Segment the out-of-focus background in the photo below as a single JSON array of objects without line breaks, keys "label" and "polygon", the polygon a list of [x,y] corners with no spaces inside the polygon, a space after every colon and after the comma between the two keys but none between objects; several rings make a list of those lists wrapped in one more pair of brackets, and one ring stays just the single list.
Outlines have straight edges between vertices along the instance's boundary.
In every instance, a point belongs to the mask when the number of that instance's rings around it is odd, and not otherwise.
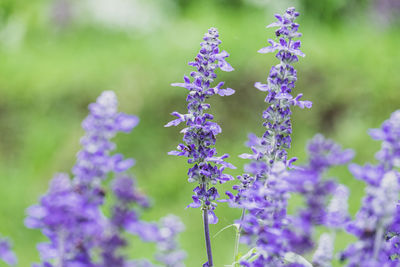
[{"label": "out-of-focus background", "polygon": [[[118,150],[138,161],[133,170],[139,185],[153,200],[154,207],[143,215],[146,219],[155,220],[169,213],[179,214],[188,229],[180,238],[182,245],[188,252],[187,267],[198,266],[205,261],[201,216],[198,209],[185,209],[195,185],[187,183],[186,174],[188,166],[186,160],[166,155],[182,140],[178,128],[163,128],[164,124],[173,118],[168,114],[174,110],[185,112],[186,89],[170,87],[171,82],[178,82],[192,70],[187,64],[197,53],[203,35],[211,25],[219,29],[223,48],[231,54],[229,61],[236,70],[230,73],[220,73],[218,80],[226,81],[228,86],[236,89],[236,94],[229,97],[216,97],[210,101],[217,122],[222,126],[223,132],[218,138],[217,146],[218,152],[231,154],[231,162],[239,168],[228,173],[239,175],[246,161],[239,159],[238,155],[248,151],[244,145],[248,132],[262,133],[261,112],[265,107],[264,94],[253,87],[255,81],[265,81],[270,67],[277,62],[273,55],[258,54],[257,50],[267,45],[267,39],[273,37],[273,30],[264,27],[274,20],[272,14],[284,11],[289,6],[296,6],[301,13],[299,20],[303,51],[308,55],[295,66],[298,70],[298,81],[295,94],[302,92],[305,98],[314,102],[312,110],[295,109],[293,117],[294,133],[290,156],[297,156],[300,162],[305,161],[305,146],[308,139],[319,132],[356,151],[355,163],[374,162],[374,154],[381,145],[368,137],[367,130],[379,126],[392,112],[400,107],[400,2],[396,0],[300,0],[296,1],[276,0],[1,0],[0,5],[0,233],[12,238],[21,267],[25,267],[38,260],[35,244],[44,239],[40,232],[26,229],[23,224],[26,208],[37,201],[55,172],[68,172],[73,165],[83,131],[79,125],[87,113],[87,106],[104,90],[115,90],[119,98],[121,111],[138,115],[142,121],[132,134],[117,136]],[[220,267],[232,261],[234,231],[228,229],[214,237],[218,231],[239,217],[239,211],[220,204],[216,212],[220,219],[218,224],[211,227],[216,266]],[[329,173],[351,188],[350,211],[354,216],[363,194],[363,184],[352,177],[344,166]],[[153,248],[134,243],[128,253],[134,257],[150,256]],[[336,250],[342,249],[352,238],[341,233],[337,239]],[[234,184],[229,183],[219,188],[222,193]]]}]

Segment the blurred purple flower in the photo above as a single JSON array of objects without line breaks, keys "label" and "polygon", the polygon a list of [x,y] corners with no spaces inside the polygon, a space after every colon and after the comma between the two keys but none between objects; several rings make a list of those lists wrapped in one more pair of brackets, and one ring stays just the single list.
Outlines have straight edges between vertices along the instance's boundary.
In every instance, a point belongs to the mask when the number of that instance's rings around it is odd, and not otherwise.
[{"label": "blurred purple flower", "polygon": [[[320,134],[316,134],[309,142],[307,146],[307,151],[309,155],[309,160],[308,165],[297,167],[290,171],[286,179],[290,185],[290,191],[302,195],[305,200],[306,207],[300,209],[296,216],[290,216],[291,224],[291,229],[294,237],[291,244],[292,250],[298,253],[303,253],[313,248],[313,243],[312,239],[313,231],[313,227],[317,225],[325,225],[331,227],[338,228],[343,227],[348,218],[346,209],[347,205],[347,188],[342,185],[338,185],[333,179],[323,179],[325,172],[331,167],[348,163],[353,158],[354,154],[353,150],[347,149],[343,150],[338,144]],[[333,193],[333,198],[330,205],[327,210],[328,199]]]},{"label": "blurred purple flower", "polygon": [[400,165],[400,111],[395,111],[388,120],[385,121],[379,129],[374,129],[370,130],[370,134],[373,139],[382,141],[381,150],[375,155],[379,162],[377,165],[367,164],[363,166],[352,164],[349,168],[355,177],[364,181],[367,183],[366,194],[363,200],[362,205],[356,216],[355,220],[349,223],[347,230],[358,238],[357,242],[348,246],[348,247],[342,254],[342,260],[348,260],[348,266],[357,266],[354,264],[365,264],[365,266],[399,266],[399,251],[398,253],[400,230],[400,221],[399,196],[400,188],[399,186],[400,176],[397,169]]},{"label": "blurred purple flower", "polygon": [[155,257],[157,261],[163,264],[163,266],[170,267],[183,267],[185,266],[183,262],[186,257],[186,253],[182,250],[180,248],[177,241],[177,235],[182,232],[185,228],[183,224],[178,217],[172,215],[168,215],[161,219],[159,225],[159,231],[158,229],[159,236],[157,244],[157,252]]},{"label": "blurred purple flower", "polygon": [[318,247],[313,256],[313,266],[318,267],[330,267],[332,266],[332,262],[334,250],[334,244],[333,246],[334,239],[332,235],[325,233],[320,236]]},{"label": "blurred purple flower", "polygon": [[4,238],[0,238],[0,260],[4,261],[7,264],[13,266],[17,264],[17,260],[16,256],[13,251],[12,251],[10,242],[6,239]]},{"label": "blurred purple flower", "polygon": [[[111,91],[105,91],[98,98],[96,102],[89,105],[90,114],[84,121],[82,125],[86,133],[81,142],[83,149],[78,153],[77,162],[73,168],[74,178],[71,180],[68,174],[57,174],[51,181],[48,192],[42,196],[38,205],[31,206],[27,211],[28,215],[25,221],[26,227],[41,229],[50,241],[38,244],[38,248],[44,266],[52,266],[51,261],[60,266],[92,266],[101,267],[100,263],[94,263],[94,250],[100,247],[103,251],[104,266],[108,266],[123,262],[124,258],[118,257],[112,258],[114,251],[119,247],[124,246],[125,241],[120,236],[116,229],[125,225],[128,221],[137,219],[134,212],[122,204],[115,206],[111,220],[104,216],[100,206],[104,203],[105,191],[101,183],[111,172],[120,173],[125,171],[133,165],[133,159],[125,159],[119,154],[110,154],[116,147],[110,140],[119,132],[130,132],[138,121],[137,117],[117,112],[117,99],[115,93]],[[122,203],[137,201],[141,204],[145,201],[142,196],[128,191],[133,189],[133,183],[121,178],[116,180],[115,191]]]},{"label": "blurred purple flower", "polygon": [[358,238],[356,242],[350,245],[341,255],[341,261],[347,261],[347,266],[399,266],[398,258],[392,256],[393,252],[399,249],[391,246],[396,244],[389,241],[391,237],[387,235],[387,231],[394,222],[400,190],[398,173],[392,171],[386,173],[378,186],[370,185],[366,188],[366,195],[363,199],[362,205],[356,216],[355,220],[349,223],[347,230]]},{"label": "blurred purple flower", "polygon": [[252,159],[251,163],[245,166],[246,174],[238,177],[241,183],[233,188],[239,192],[236,196],[227,191],[231,205],[242,208],[244,216],[238,221],[240,225],[239,231],[243,230],[242,241],[257,248],[256,260],[241,259],[240,263],[245,266],[284,266],[283,260],[285,253],[289,251],[288,243],[291,238],[287,229],[288,223],[286,212],[290,186],[286,181],[287,169],[295,159],[287,160],[287,153],[286,149],[290,148],[292,128],[290,119],[292,106],[311,108],[311,101],[300,101],[301,94],[294,98],[291,94],[297,80],[296,71],[291,64],[298,61],[298,56],[305,56],[299,49],[301,43],[293,39],[302,36],[298,31],[298,24],[293,21],[300,14],[293,8],[288,8],[283,15],[276,15],[277,21],[267,27],[279,27],[275,32],[278,42],[269,39],[270,46],[258,51],[262,53],[277,52],[276,57],[280,60],[279,64],[271,68],[266,85],[258,82],[254,85],[259,90],[267,92],[265,100],[269,105],[262,115],[264,121],[263,126],[267,129],[261,138],[250,134],[248,144],[252,151],[252,154],[242,154],[241,158]]}]

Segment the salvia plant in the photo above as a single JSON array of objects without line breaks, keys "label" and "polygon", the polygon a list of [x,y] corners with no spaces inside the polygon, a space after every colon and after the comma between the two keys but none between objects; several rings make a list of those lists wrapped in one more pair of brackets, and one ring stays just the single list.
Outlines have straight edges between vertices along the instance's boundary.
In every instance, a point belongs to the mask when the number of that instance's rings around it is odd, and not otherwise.
[{"label": "salvia plant", "polygon": [[[183,81],[171,85],[187,89],[187,113],[172,112],[175,119],[165,125],[166,127],[182,125],[183,140],[170,155],[186,157],[188,164],[187,181],[194,184],[192,200],[188,207],[200,209],[204,231],[206,261],[197,264],[206,267],[215,267],[211,245],[210,224],[219,223],[215,211],[218,202],[226,202],[241,215],[230,225],[236,228],[235,242],[232,247],[233,261],[224,266],[269,267],[331,267],[335,262],[347,267],[400,267],[400,210],[399,206],[400,180],[400,111],[395,111],[381,127],[370,131],[371,138],[382,142],[382,147],[376,154],[377,164],[356,165],[351,163],[355,153],[350,149],[346,149],[320,134],[315,135],[307,144],[308,159],[304,164],[295,165],[296,158],[287,158],[292,142],[292,107],[311,108],[312,102],[301,100],[302,94],[296,92],[297,73],[294,65],[305,54],[300,50],[299,25],[295,21],[299,14],[294,8],[289,8],[281,15],[275,15],[277,21],[266,27],[275,29],[275,39],[270,39],[268,46],[260,49],[258,53],[275,53],[277,64],[271,67],[265,83],[256,82],[255,87],[264,93],[266,107],[261,116],[264,133],[261,137],[250,133],[247,145],[251,153],[240,154],[241,158],[249,160],[244,166],[244,172],[235,179],[225,170],[236,168],[226,160],[229,154],[218,154],[216,147],[217,136],[222,130],[210,112],[211,106],[206,101],[214,95],[227,96],[234,94],[234,90],[217,81],[218,70],[229,72],[234,70],[226,60],[229,54],[220,48],[221,42],[216,28],[210,28],[204,36],[194,60],[188,64],[195,69]],[[116,145],[112,140],[118,133],[130,133],[139,121],[138,117],[119,112],[116,93],[105,90],[89,108],[89,114],[82,123],[85,133],[81,140],[81,147],[70,173],[56,173],[50,183],[47,191],[38,202],[27,209],[26,227],[41,230],[47,241],[37,244],[41,260],[32,267],[185,267],[186,252],[180,247],[178,239],[185,226],[177,216],[170,214],[156,221],[143,220],[142,214],[151,207],[149,198],[140,190],[131,172],[135,161],[118,153]],[[346,164],[353,176],[367,184],[361,206],[354,218],[348,212],[349,189],[329,176],[329,169]],[[148,259],[131,257],[127,251],[132,241],[155,243],[154,258]],[[17,265],[17,260],[8,238],[0,237],[0,259],[8,265]],[[341,251],[335,250],[335,239],[338,232],[346,232],[354,236],[354,241]],[[221,197],[216,185],[234,180],[233,192],[225,192],[226,197]],[[303,200],[304,205],[297,205],[294,212],[288,213],[288,199],[294,195]]]}]

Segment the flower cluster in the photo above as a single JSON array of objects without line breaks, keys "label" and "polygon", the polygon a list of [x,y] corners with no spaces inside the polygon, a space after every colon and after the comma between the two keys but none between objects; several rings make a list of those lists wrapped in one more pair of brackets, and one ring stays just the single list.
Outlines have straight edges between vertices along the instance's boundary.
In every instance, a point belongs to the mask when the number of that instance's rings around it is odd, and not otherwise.
[{"label": "flower cluster", "polygon": [[257,164],[250,164],[246,171],[254,174],[259,178],[265,179],[274,162],[278,161],[287,162],[287,150],[291,145],[291,139],[290,134],[292,133],[291,116],[291,107],[295,106],[311,108],[312,104],[310,101],[301,101],[302,93],[294,97],[291,94],[297,79],[297,72],[291,64],[297,62],[299,56],[305,57],[299,48],[301,43],[299,40],[295,41],[294,38],[302,36],[298,31],[299,25],[293,21],[300,14],[293,8],[288,8],[283,15],[275,15],[278,21],[266,27],[278,27],[275,34],[279,41],[269,40],[270,46],[260,49],[258,53],[269,53],[277,51],[276,57],[280,60],[280,63],[272,67],[267,80],[267,84],[256,82],[255,87],[260,90],[268,93],[264,101],[268,103],[268,107],[262,114],[264,121],[263,126],[267,129],[262,137],[258,139],[252,138],[249,143],[254,154],[243,154],[242,157],[251,159],[257,162]]},{"label": "flower cluster", "polygon": [[124,231],[128,230],[134,224],[140,223],[138,212],[131,206],[136,204],[141,208],[146,208],[150,205],[148,199],[140,192],[135,187],[133,178],[126,174],[116,177],[112,183],[112,191],[116,199],[111,211],[111,216],[104,233],[100,245],[102,249],[102,266],[126,266],[127,260],[124,256],[120,254],[120,249],[125,247],[128,245],[123,235]]},{"label": "flower cluster", "polygon": [[400,190],[399,181],[399,175],[394,172],[387,172],[383,178],[379,186],[368,186],[366,189],[366,195],[363,200],[362,206],[356,216],[355,220],[348,225],[347,230],[358,238],[357,242],[349,246],[341,255],[342,260],[348,260],[348,266],[399,266],[398,258],[391,258],[393,252],[398,253],[396,248],[391,246],[390,238],[386,237],[388,229],[393,222],[396,212]]},{"label": "flower cluster", "polygon": [[162,266],[171,267],[184,267],[183,261],[186,257],[186,253],[180,249],[176,239],[177,235],[184,230],[184,226],[178,217],[173,215],[169,215],[163,218],[162,218],[159,224],[159,239],[157,245],[158,251],[156,255],[156,259],[164,265]]},{"label": "flower cluster", "polygon": [[[131,224],[127,231],[140,237],[142,241],[156,243],[157,247],[157,251],[155,255],[155,259],[166,267],[185,267],[183,262],[186,257],[186,253],[180,248],[177,239],[177,235],[184,230],[184,226],[178,217],[172,215],[168,215],[160,219],[159,223],[151,222],[139,221],[135,224]],[[135,260],[133,266],[136,267],[155,267],[159,266],[151,263],[146,260]]]},{"label": "flower cluster", "polygon": [[361,166],[354,164],[350,164],[350,170],[355,177],[367,183],[366,194],[362,201],[362,205],[355,218],[347,227],[348,232],[358,237],[358,241],[347,248],[342,254],[342,260],[348,260],[348,266],[374,266],[378,265],[389,266],[396,266],[399,264],[398,260],[399,251],[398,253],[400,230],[400,219],[399,198],[400,188],[399,183],[400,179],[400,175],[396,168],[400,166],[398,162],[400,154],[400,111],[395,111],[391,116],[389,120],[385,121],[380,129],[373,129],[369,131],[373,139],[382,141],[382,146],[380,151],[375,155],[379,162],[377,165],[368,164]]},{"label": "flower cluster", "polygon": [[247,212],[243,219],[239,222],[243,230],[243,235],[241,241],[247,244],[251,247],[256,246],[257,251],[246,258],[240,259],[240,264],[247,266],[282,266],[285,253],[288,252],[289,247],[288,238],[285,233],[287,228],[288,221],[286,217],[289,186],[284,178],[287,174],[285,164],[281,162],[277,162],[273,166],[266,181],[256,180],[250,188],[243,193],[242,206]]},{"label": "flower cluster", "polygon": [[[312,236],[313,234],[313,227],[317,225],[327,225],[333,227],[342,227],[348,217],[346,209],[347,205],[346,198],[347,200],[348,191],[346,187],[342,185],[338,185],[333,179],[324,179],[325,172],[331,167],[348,163],[354,157],[354,152],[349,149],[343,150],[339,145],[319,134],[309,141],[307,149],[309,156],[309,161],[307,165],[303,166],[297,166],[288,173],[287,180],[291,186],[291,192],[301,194],[305,201],[305,207],[299,210],[299,213],[295,216],[291,216],[291,227],[294,237],[291,242],[292,250],[298,253],[303,253],[313,248]],[[327,210],[328,199],[333,194],[334,196]],[[340,215],[340,218],[335,216]]]},{"label": "flower cluster", "polygon": [[219,82],[216,86],[211,87],[214,80],[217,76],[215,72],[218,68],[224,71],[232,71],[233,69],[225,59],[230,55],[225,51],[221,51],[219,47],[221,42],[218,38],[219,34],[216,28],[210,28],[204,36],[200,51],[197,55],[194,61],[188,64],[195,67],[197,71],[191,72],[192,81],[188,76],[184,76],[184,83],[175,83],[171,85],[186,88],[189,92],[187,98],[188,114],[181,114],[177,112],[171,113],[178,118],[165,125],[167,127],[172,126],[176,126],[183,122],[188,126],[181,131],[184,135],[183,140],[186,144],[179,144],[176,151],[169,152],[170,155],[183,156],[188,157],[188,163],[195,164],[188,170],[188,181],[197,183],[200,185],[194,189],[193,202],[189,207],[201,207],[207,210],[210,223],[216,223],[216,217],[213,211],[216,204],[212,202],[218,197],[217,189],[210,185],[214,185],[218,182],[223,183],[234,178],[229,175],[223,173],[225,168],[234,168],[233,165],[224,161],[228,157],[228,153],[218,157],[216,149],[213,147],[216,142],[216,136],[222,131],[218,123],[212,122],[213,116],[205,111],[211,108],[209,104],[205,103],[206,99],[213,95],[227,96],[233,94],[234,90],[229,88],[221,89],[225,82]]},{"label": "flower cluster", "polygon": [[287,160],[287,150],[291,145],[291,136],[292,131],[291,120],[291,107],[295,106],[311,108],[311,101],[300,101],[301,94],[293,98],[291,94],[297,80],[296,71],[291,64],[298,61],[298,56],[305,56],[300,50],[300,41],[293,40],[301,35],[298,31],[299,25],[293,21],[300,14],[290,7],[283,15],[276,15],[278,21],[266,27],[279,27],[275,32],[279,42],[269,40],[271,46],[260,49],[259,53],[267,53],[277,51],[276,56],[281,62],[271,68],[266,84],[256,83],[255,88],[268,92],[265,101],[269,105],[262,115],[264,121],[263,126],[267,129],[261,138],[250,134],[248,145],[252,149],[253,154],[242,154],[241,157],[253,161],[244,168],[246,172],[250,173],[253,177],[248,174],[238,177],[242,184],[234,187],[238,192],[237,197],[227,191],[231,204],[243,208],[247,213],[239,222],[245,233],[241,240],[257,247],[257,252],[249,258],[240,260],[242,265],[249,266],[282,266],[285,253],[289,251],[289,236],[285,237],[287,230],[287,221],[286,211],[289,186],[285,179],[287,175],[287,169],[295,159]]},{"label": "flower cluster", "polygon": [[52,260],[61,265],[77,263],[84,264],[93,264],[91,251],[100,244],[108,222],[100,208],[104,201],[105,195],[105,190],[102,186],[102,181],[112,172],[121,173],[133,165],[133,159],[124,160],[121,154],[110,154],[115,148],[115,144],[110,141],[117,132],[130,132],[138,121],[137,117],[117,112],[117,101],[115,93],[111,91],[105,91],[99,97],[96,102],[89,105],[90,115],[83,121],[82,126],[87,134],[81,139],[82,150],[78,154],[76,163],[72,170],[74,176],[71,180],[68,174],[58,174],[53,178],[48,192],[42,197],[39,205],[33,206],[28,210],[29,216],[26,220],[26,225],[30,228],[42,229],[43,233],[49,238],[50,242],[38,244],[38,248],[45,266]]},{"label": "flower cluster", "polygon": [[124,159],[121,154],[110,154],[117,146],[110,140],[119,132],[129,133],[138,123],[138,117],[117,112],[118,103],[115,93],[111,91],[104,91],[96,102],[89,105],[90,115],[83,121],[82,126],[86,134],[81,140],[82,149],[77,156],[77,161],[72,170],[76,183],[81,187],[90,186],[95,188],[95,184],[106,178],[108,173],[113,172],[119,173],[127,170],[135,164],[133,159]]},{"label": "flower cluster", "polygon": [[383,178],[384,174],[394,168],[400,167],[400,109],[392,114],[389,120],[385,121],[380,129],[371,129],[370,134],[373,139],[382,141],[382,146],[380,151],[375,155],[379,162],[377,165],[367,164],[364,166],[360,166],[356,164],[350,164],[350,170],[356,178],[364,181],[368,184],[378,186]]},{"label": "flower cluster", "polygon": [[0,260],[4,261],[6,264],[14,266],[17,262],[17,259],[14,253],[11,249],[11,247],[10,243],[7,239],[3,238],[0,238]]},{"label": "flower cluster", "polygon": [[[126,159],[120,154],[111,154],[117,148],[111,140],[119,131],[129,133],[138,123],[137,117],[118,112],[116,94],[110,90],[101,94],[95,103],[89,105],[90,114],[84,121],[82,125],[86,133],[81,142],[83,148],[77,155],[78,160],[72,170],[74,175],[72,179],[66,174],[58,174],[52,179],[48,192],[40,198],[40,203],[29,208],[25,224],[30,228],[41,229],[49,241],[38,245],[42,263],[36,267],[67,266],[108,267],[113,266],[143,266],[145,261],[131,261],[121,254],[121,249],[127,246],[127,241],[124,237],[124,232],[134,232],[130,229],[138,229],[134,234],[141,236],[146,235],[147,228],[141,229],[137,226],[144,224],[139,215],[140,209],[148,207],[149,203],[147,199],[135,186],[133,178],[126,172],[134,163],[134,159]],[[104,182],[110,175],[114,176],[110,192],[115,201],[111,207],[110,218],[103,213],[103,206],[108,189]],[[147,241],[158,242],[161,238],[161,233],[156,225],[154,232],[158,236]],[[182,227],[178,227],[177,232],[181,231]],[[183,265],[170,265],[176,267]]]}]

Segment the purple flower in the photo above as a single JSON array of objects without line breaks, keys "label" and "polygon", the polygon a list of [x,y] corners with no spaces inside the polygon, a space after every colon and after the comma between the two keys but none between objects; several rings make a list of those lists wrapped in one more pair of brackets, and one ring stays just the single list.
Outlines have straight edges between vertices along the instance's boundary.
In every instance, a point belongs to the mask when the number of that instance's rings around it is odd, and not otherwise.
[{"label": "purple flower", "polygon": [[[293,252],[303,253],[313,248],[312,234],[313,236],[313,227],[317,225],[326,225],[330,227],[340,228],[347,221],[348,217],[346,209],[347,205],[347,189],[342,185],[338,185],[333,179],[324,179],[324,175],[328,168],[338,165],[345,164],[352,159],[354,152],[349,149],[343,150],[339,145],[319,134],[318,134],[310,140],[307,146],[307,151],[309,155],[309,161],[307,165],[294,167],[286,178],[291,187],[290,190],[295,193],[302,195],[305,200],[306,207],[299,210],[297,216],[290,216],[291,224],[291,229],[294,237],[291,243]],[[332,194],[334,196],[327,210],[328,199]]]},{"label": "purple flower", "polygon": [[119,132],[123,132],[128,133],[137,125],[139,121],[137,117],[118,112],[117,109],[118,102],[115,93],[111,91],[104,91],[98,98],[96,102],[89,105],[90,115],[83,121],[82,126],[86,133],[81,140],[82,149],[77,156],[77,161],[72,170],[74,176],[74,180],[81,184],[85,185],[105,179],[108,173],[112,171],[118,172],[122,172],[130,168],[135,162],[131,159],[123,159],[123,156],[119,154],[109,155],[117,146],[110,140]]},{"label": "purple flower", "polygon": [[348,224],[347,231],[358,237],[358,241],[352,244],[342,253],[341,258],[343,261],[348,260],[347,266],[398,266],[398,258],[392,258],[393,248],[394,243],[390,242],[391,237],[387,235],[387,231],[394,221],[397,208],[398,196],[400,191],[399,180],[399,173],[392,171],[386,173],[384,177],[378,186],[370,185],[366,188],[366,195],[363,199],[362,205],[354,220]]},{"label": "purple flower", "polygon": [[225,61],[229,54],[225,51],[221,51],[219,47],[221,42],[218,38],[219,36],[217,29],[211,28],[204,36],[200,51],[193,62],[188,63],[197,69],[190,73],[191,78],[184,76],[184,82],[171,84],[177,86],[185,88],[189,91],[187,98],[188,106],[188,114],[181,114],[176,112],[171,113],[178,118],[165,125],[167,127],[172,126],[176,126],[184,122],[187,127],[182,130],[184,144],[179,144],[176,151],[169,152],[170,155],[183,156],[188,157],[188,163],[193,164],[188,173],[188,181],[200,184],[194,191],[193,202],[189,207],[201,207],[209,212],[210,223],[216,223],[216,218],[213,212],[216,205],[214,201],[218,196],[217,188],[209,186],[218,183],[223,183],[234,178],[229,175],[223,173],[225,168],[233,168],[235,167],[231,164],[224,161],[229,155],[217,156],[217,152],[214,146],[216,142],[216,136],[221,132],[221,128],[217,123],[213,122],[213,115],[205,112],[210,108],[209,104],[205,103],[206,99],[213,95],[217,94],[223,96],[234,94],[234,89],[221,89],[225,82],[220,82],[216,86],[212,85],[217,76],[215,72],[218,68],[224,71],[231,71],[234,69]]},{"label": "purple flower", "polygon": [[[114,92],[106,91],[99,96],[96,102],[89,105],[90,114],[84,121],[82,125],[86,133],[81,140],[82,150],[78,153],[77,162],[72,171],[75,176],[71,180],[68,174],[57,174],[51,182],[48,192],[40,198],[40,203],[29,208],[25,223],[27,227],[41,229],[50,241],[38,244],[43,266],[52,266],[52,262],[61,266],[101,266],[94,262],[94,250],[101,248],[105,266],[115,265],[123,262],[124,258],[118,257],[112,258],[114,251],[119,247],[123,246],[125,241],[119,236],[118,228],[123,226],[132,220],[136,220],[135,213],[122,204],[114,207],[112,218],[108,218],[103,214],[101,206],[104,202],[106,190],[102,183],[110,173],[122,173],[131,167],[134,163],[132,159],[125,159],[119,154],[110,154],[116,147],[110,140],[119,132],[129,132],[138,122],[138,118],[117,111],[117,100]],[[124,185],[116,185],[116,193],[122,203],[136,201],[144,203],[144,199],[136,193],[127,191],[132,190],[132,182],[117,180]]]},{"label": "purple flower", "polygon": [[291,145],[291,107],[295,106],[311,108],[311,101],[301,101],[302,93],[295,97],[291,95],[297,79],[297,72],[291,64],[298,61],[298,56],[305,56],[299,49],[300,42],[293,39],[302,35],[297,32],[299,25],[294,22],[295,18],[299,15],[294,8],[288,8],[283,15],[276,15],[278,22],[272,24],[267,27],[280,27],[275,32],[278,42],[269,39],[270,46],[258,51],[262,53],[277,52],[276,56],[281,62],[271,68],[266,84],[258,82],[254,84],[256,88],[267,93],[265,100],[269,107],[262,114],[264,121],[263,126],[267,129],[261,138],[250,134],[248,145],[252,149],[252,154],[242,154],[241,158],[252,159],[251,163],[245,166],[245,170],[248,174],[238,177],[242,184],[234,187],[238,192],[237,197],[227,191],[231,203],[248,212],[239,222],[243,230],[242,241],[251,246],[257,246],[256,259],[251,261],[244,259],[240,261],[243,266],[284,266],[284,254],[289,251],[289,243],[293,241],[288,227],[288,221],[286,213],[288,196],[290,188],[286,178],[287,170],[295,159],[287,160],[287,150]]},{"label": "purple flower", "polygon": [[332,266],[332,262],[334,250],[334,239],[332,235],[325,233],[320,236],[318,247],[313,256],[313,265],[317,267],[330,267]]},{"label": "purple flower", "polygon": [[350,149],[343,150],[340,145],[336,144],[333,140],[327,139],[321,134],[317,134],[308,144],[307,148],[309,155],[309,169],[317,171],[323,171],[330,167],[340,165],[347,164],[354,156],[354,151]]},{"label": "purple flower", "polygon": [[382,141],[382,146],[380,151],[376,154],[376,158],[384,165],[386,170],[390,170],[394,167],[400,167],[400,110],[394,112],[388,120],[383,123],[380,129],[374,129],[370,130],[370,134],[373,139]]},{"label": "purple flower", "polygon": [[68,175],[66,174],[57,174],[52,180],[48,191],[45,195],[41,197],[39,205],[32,206],[27,210],[28,216],[25,221],[26,227],[41,229],[44,234],[48,237],[49,242],[41,243],[37,245],[42,261],[47,262],[53,259],[60,264],[67,264],[84,261],[91,262],[89,253],[97,241],[97,237],[101,236],[103,230],[102,226],[103,220],[101,214],[96,205],[87,202],[74,188]]},{"label": "purple flower", "polygon": [[364,262],[366,257],[374,257],[374,264],[387,264],[387,266],[395,266],[398,264],[399,254],[398,250],[400,231],[400,211],[398,197],[387,192],[386,184],[391,181],[394,192],[398,186],[395,181],[399,176],[397,169],[399,166],[400,145],[399,147],[400,135],[400,111],[395,111],[388,120],[383,123],[380,129],[374,129],[370,130],[370,134],[373,139],[382,141],[381,150],[375,155],[379,162],[377,165],[367,164],[363,166],[352,164],[349,168],[355,177],[366,182],[368,187],[361,208],[357,214],[356,219],[347,227],[348,231],[358,237],[359,239],[356,243],[349,246],[342,254],[343,259],[349,259],[349,267],[354,260],[348,258],[351,253],[357,254],[355,261]]},{"label": "purple flower", "polygon": [[251,247],[257,246],[257,258],[251,262],[245,259],[240,262],[246,266],[283,266],[283,258],[288,249],[287,223],[286,212],[289,186],[284,178],[286,174],[286,165],[282,162],[276,162],[273,167],[266,182],[259,180],[254,182],[250,188],[242,193],[241,206],[248,211],[242,220],[239,222],[243,230],[241,241],[247,244]]},{"label": "purple flower", "polygon": [[361,166],[354,164],[350,165],[350,170],[356,178],[360,179],[368,183],[368,184],[378,186],[386,172],[396,168],[400,167],[400,110],[393,113],[389,119],[385,121],[379,129],[371,129],[369,132],[373,139],[382,141],[381,150],[376,154],[379,164],[375,166],[367,163],[365,166]]},{"label": "purple flower", "polygon": [[[147,229],[141,229],[135,232],[131,232],[131,228],[136,227],[144,223],[140,219],[138,208],[147,208],[149,205],[149,201],[135,186],[133,178],[126,174],[120,174],[112,181],[112,191],[115,196],[115,200],[113,205],[111,208],[111,217],[106,226],[101,242],[100,246],[102,249],[102,266],[125,266],[128,262],[125,256],[121,255],[120,250],[128,245],[128,242],[124,236],[125,231],[141,236]],[[155,239],[150,241],[155,241]]]},{"label": "purple flower", "polygon": [[252,150],[253,154],[244,154],[240,156],[243,158],[251,159],[254,161],[246,166],[245,170],[253,175],[258,179],[265,179],[274,162],[281,161],[289,165],[292,161],[287,162],[287,150],[291,145],[291,136],[292,131],[291,120],[291,106],[297,106],[311,108],[311,102],[307,101],[299,101],[303,94],[293,97],[291,94],[297,79],[297,72],[291,64],[298,61],[298,55],[304,56],[299,49],[300,42],[293,39],[302,35],[297,32],[299,26],[294,21],[298,14],[294,8],[288,8],[283,15],[276,15],[279,21],[270,25],[280,27],[275,33],[280,42],[277,43],[270,39],[271,46],[261,49],[259,53],[267,53],[277,51],[276,57],[280,60],[280,63],[272,67],[266,85],[259,82],[255,84],[256,89],[267,92],[265,100],[269,107],[262,114],[264,121],[263,125],[266,129],[265,133],[259,138],[253,135],[250,136],[248,145]]},{"label": "purple flower", "polygon": [[11,248],[10,242],[6,239],[4,238],[0,238],[0,260],[4,261],[7,264],[13,266],[17,264],[17,259],[14,253]]},{"label": "purple flower", "polygon": [[344,228],[346,224],[350,219],[348,211],[348,205],[349,191],[347,187],[343,185],[339,184],[336,188],[331,199],[327,209],[327,212],[324,224],[332,229]]},{"label": "purple flower", "polygon": [[177,235],[183,231],[185,227],[178,217],[173,215],[169,215],[163,218],[162,218],[159,224],[159,231],[158,229],[159,236],[157,244],[157,249],[158,251],[155,256],[157,261],[162,262],[163,266],[170,267],[185,267],[183,261],[186,257],[186,253],[180,249],[176,239],[177,239]]}]

